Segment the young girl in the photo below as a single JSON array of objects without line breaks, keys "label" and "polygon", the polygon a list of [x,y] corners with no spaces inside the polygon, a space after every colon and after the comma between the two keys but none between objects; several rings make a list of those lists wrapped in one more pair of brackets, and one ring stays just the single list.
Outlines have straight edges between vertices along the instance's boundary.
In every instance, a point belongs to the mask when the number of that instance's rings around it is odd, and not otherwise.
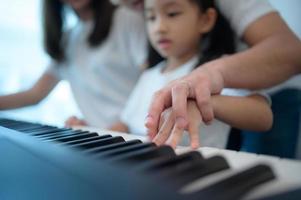
[{"label": "young girl", "polygon": [[[114,130],[146,135],[146,129],[144,126],[144,119],[147,114],[149,105],[153,94],[159,89],[171,81],[181,77],[189,73],[192,69],[200,64],[221,56],[225,54],[229,54],[234,52],[234,46],[233,33],[225,19],[220,15],[214,4],[214,0],[145,0],[145,12],[148,34],[152,45],[166,60],[158,64],[153,68],[148,70],[143,73],[130,98],[121,118],[121,122],[114,126]],[[199,131],[199,126],[202,120],[196,105],[192,100],[188,105],[189,116],[191,121],[188,127],[188,132],[191,141],[190,143],[193,148],[197,148],[200,142],[202,146],[208,146],[224,148],[226,143],[230,126],[252,130],[266,130],[270,128],[272,123],[272,114],[268,103],[265,97],[257,93],[252,93],[242,90],[224,89],[221,95],[213,97],[211,103],[214,108],[214,114],[217,119],[209,126],[202,126]],[[174,147],[178,144],[182,137],[182,132],[177,131],[174,122],[173,113],[171,109],[165,112],[161,117],[160,129],[158,134],[153,140],[158,144],[166,143]],[[173,134],[169,135],[172,130]]]},{"label": "young girl", "polygon": [[[144,24],[142,16],[125,8],[116,8],[107,0],[44,0],[44,28],[45,48],[51,59],[48,69],[40,78],[33,87],[23,92],[0,97],[0,110],[17,108],[30,105],[36,104],[46,97],[58,83],[62,79],[69,81],[74,97],[85,119],[85,122],[74,117],[67,121],[68,125],[82,125],[86,124],[103,128],[108,127],[114,122],[118,121],[120,113],[124,106],[126,101],[140,74],[141,73],[139,67],[146,59],[145,51],[146,41],[143,25],[136,28],[137,24]],[[68,7],[72,8],[79,20],[77,24],[70,30],[66,30],[65,14]]]}]

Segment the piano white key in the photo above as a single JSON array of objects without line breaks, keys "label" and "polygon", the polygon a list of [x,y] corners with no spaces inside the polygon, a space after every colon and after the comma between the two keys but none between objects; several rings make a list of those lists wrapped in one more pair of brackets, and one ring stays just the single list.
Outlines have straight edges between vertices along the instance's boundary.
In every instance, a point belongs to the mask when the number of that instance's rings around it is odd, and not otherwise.
[{"label": "piano white key", "polygon": [[244,153],[235,151],[219,149],[207,147],[204,147],[197,150],[200,152],[205,156],[203,157],[209,157],[213,156],[218,155],[224,156],[229,163],[231,167],[235,169],[245,167],[252,165],[256,161],[257,157],[257,155],[248,153]]},{"label": "piano white key", "polygon": [[244,199],[247,200],[262,198],[266,196],[268,196],[276,194],[280,194],[280,193],[289,191],[295,189],[300,188],[301,185],[300,184],[296,184],[289,182],[287,182],[283,180],[281,182],[278,178],[278,180],[272,181],[264,184],[254,190],[253,191],[246,195]]},{"label": "piano white key", "polygon": [[203,148],[199,148],[198,150],[205,158],[217,155],[220,155],[220,149],[207,147],[201,147]]},{"label": "piano white key", "polygon": [[280,159],[279,162],[275,163],[277,162],[274,163],[277,173],[278,176],[283,180],[287,180],[294,183],[300,183],[301,181],[301,162],[287,159]]}]

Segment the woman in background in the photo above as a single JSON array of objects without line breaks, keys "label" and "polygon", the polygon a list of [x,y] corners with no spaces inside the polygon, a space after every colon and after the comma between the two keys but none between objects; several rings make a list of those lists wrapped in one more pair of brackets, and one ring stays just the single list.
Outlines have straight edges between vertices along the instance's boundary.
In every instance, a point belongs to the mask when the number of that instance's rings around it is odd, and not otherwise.
[{"label": "woman in background", "polygon": [[[103,128],[108,127],[117,120],[130,92],[134,86],[140,74],[140,67],[145,61],[145,51],[146,42],[143,26],[135,26],[144,21],[140,15],[125,8],[117,8],[111,4],[109,0],[44,0],[44,8],[43,12],[44,22],[44,33],[45,49],[51,60],[47,69],[39,79],[32,87],[25,91],[0,97],[0,110],[13,109],[36,104],[45,98],[61,80],[65,79],[69,82],[76,102],[84,116],[84,120],[77,119],[76,117],[72,117],[65,123],[69,126],[76,125],[84,125],[97,126]],[[78,23],[71,30],[66,30],[66,8],[70,6],[78,18]]]}]

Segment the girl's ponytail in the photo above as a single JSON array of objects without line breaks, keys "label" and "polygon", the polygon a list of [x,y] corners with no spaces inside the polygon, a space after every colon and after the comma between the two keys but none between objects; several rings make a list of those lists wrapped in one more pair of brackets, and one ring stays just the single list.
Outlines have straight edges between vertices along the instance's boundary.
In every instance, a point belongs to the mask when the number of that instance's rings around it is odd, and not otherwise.
[{"label": "girl's ponytail", "polygon": [[217,16],[216,23],[212,30],[207,34],[204,37],[202,43],[202,47],[200,51],[201,56],[199,57],[201,58],[198,65],[196,67],[210,61],[218,58],[226,54],[233,54],[235,51],[235,45],[234,32],[226,18],[222,15],[218,8],[216,8],[214,1],[215,0],[194,0],[200,7],[204,12],[208,9],[210,8],[214,8],[217,12]]},{"label": "girl's ponytail", "polygon": [[64,7],[62,3],[58,0],[44,0],[43,9],[43,26],[44,44],[45,50],[50,57],[58,61],[62,61],[64,58],[64,51],[61,42],[62,36],[63,38],[64,15]]}]

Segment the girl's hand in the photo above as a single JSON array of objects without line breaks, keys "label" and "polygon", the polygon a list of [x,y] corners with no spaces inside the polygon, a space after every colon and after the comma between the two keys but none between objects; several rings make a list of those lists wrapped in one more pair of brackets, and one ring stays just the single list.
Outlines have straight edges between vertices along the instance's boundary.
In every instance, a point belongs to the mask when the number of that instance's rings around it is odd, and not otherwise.
[{"label": "girl's hand", "polygon": [[[153,142],[154,142],[158,145],[167,144],[173,147],[174,148],[176,148],[177,144],[181,141],[185,129],[181,128],[177,126],[177,123],[175,123],[175,114],[172,109],[173,108],[169,108],[164,111],[161,115],[160,119],[159,130],[158,134],[154,137]],[[199,147],[199,127],[201,123],[202,119],[201,115],[198,109],[197,105],[195,101],[188,101],[187,107],[189,124],[188,125],[186,130],[187,130],[190,137],[190,144],[193,149],[195,149]]]},{"label": "girl's hand", "polygon": [[65,126],[67,127],[80,126],[87,126],[87,124],[84,120],[80,119],[75,116],[73,116],[69,117],[65,122]]}]

